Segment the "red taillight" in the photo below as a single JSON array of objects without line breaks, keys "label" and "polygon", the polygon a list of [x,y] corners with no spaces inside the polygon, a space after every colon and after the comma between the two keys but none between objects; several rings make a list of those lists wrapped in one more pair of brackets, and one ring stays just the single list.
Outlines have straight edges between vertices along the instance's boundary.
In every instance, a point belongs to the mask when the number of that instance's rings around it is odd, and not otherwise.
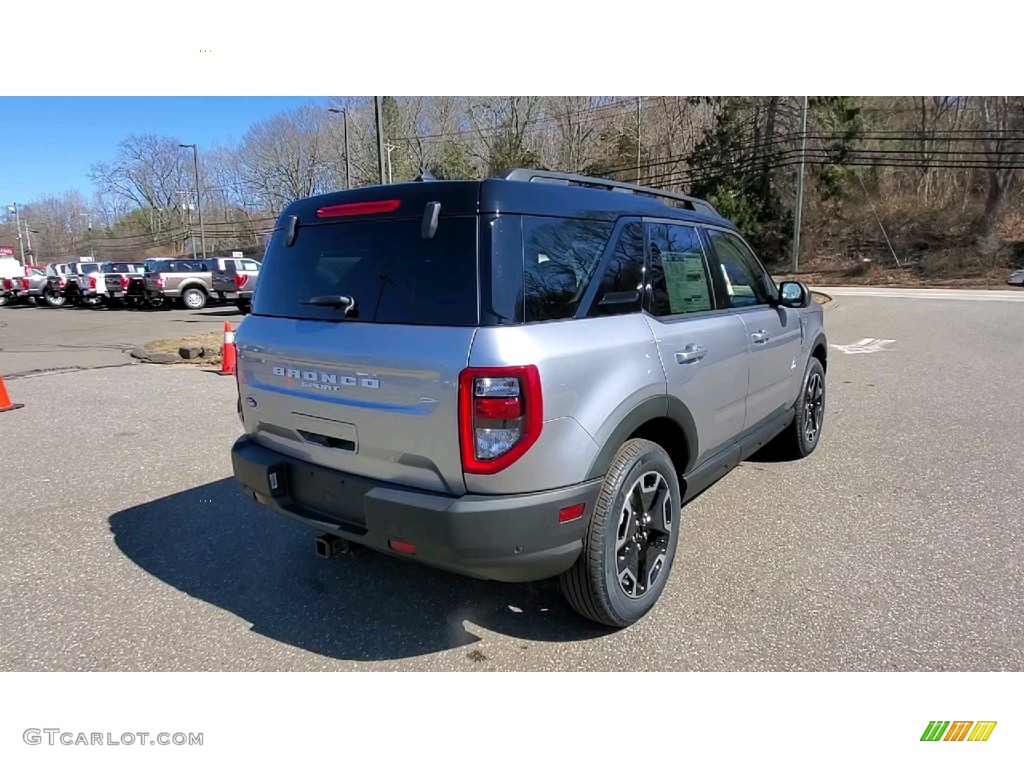
[{"label": "red taillight", "polygon": [[388,543],[390,548],[395,551],[404,554],[409,554],[411,555],[416,553],[416,546],[412,543],[396,539],[389,539]]},{"label": "red taillight", "polygon": [[162,290],[165,286],[165,279],[163,275],[157,275],[156,280],[157,287]]},{"label": "red taillight", "polygon": [[23,278],[21,281],[22,289],[25,290],[29,290],[29,286],[30,282],[28,278]]},{"label": "red taillight", "polygon": [[384,200],[380,201],[352,203],[322,207],[317,210],[316,214],[317,218],[323,218],[364,215],[393,212],[399,208],[401,200]]},{"label": "red taillight", "polygon": [[507,468],[524,455],[540,436],[543,414],[540,377],[537,367],[532,366],[493,368],[466,368],[459,375],[460,448],[464,472],[472,474],[492,474]]},{"label": "red taillight", "polygon": [[89,281],[90,290],[91,289],[96,289],[97,285],[97,280],[95,276],[90,276]]},{"label": "red taillight", "polygon": [[127,291],[128,287],[130,283],[130,277],[126,275],[121,275],[120,278],[121,291]]},{"label": "red taillight", "polygon": [[247,281],[247,275],[240,273],[236,273],[234,276],[234,281],[237,289],[241,289]]},{"label": "red taillight", "polygon": [[12,283],[11,279],[7,278],[2,279],[3,288],[6,290],[10,290],[12,287]]},{"label": "red taillight", "polygon": [[58,282],[58,286],[61,290],[65,288],[67,283],[67,279],[63,277],[61,277]]}]

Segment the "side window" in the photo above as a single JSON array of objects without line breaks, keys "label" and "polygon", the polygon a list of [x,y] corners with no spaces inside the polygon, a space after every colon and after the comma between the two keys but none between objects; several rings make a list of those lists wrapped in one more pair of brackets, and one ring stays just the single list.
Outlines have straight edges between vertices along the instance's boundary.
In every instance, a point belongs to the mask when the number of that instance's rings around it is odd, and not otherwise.
[{"label": "side window", "polygon": [[573,316],[600,260],[613,228],[613,223],[594,220],[523,216],[525,320],[529,322],[569,318]]},{"label": "side window", "polygon": [[706,230],[719,263],[730,308],[737,308],[767,304],[776,298],[776,288],[767,273],[750,250],[741,239],[730,233],[719,230]]},{"label": "side window", "polygon": [[626,314],[640,311],[641,307],[644,265],[643,248],[644,238],[642,225],[638,222],[624,225],[616,244],[615,249],[601,277],[600,283],[587,316],[593,317]]},{"label": "side window", "polygon": [[651,312],[656,316],[665,316],[712,310],[711,283],[706,269],[703,251],[697,231],[694,227],[681,225],[651,224],[649,228],[652,297]]},{"label": "side window", "polygon": [[242,263],[242,269],[245,271],[259,271],[259,265],[257,262],[249,260],[243,260]]}]

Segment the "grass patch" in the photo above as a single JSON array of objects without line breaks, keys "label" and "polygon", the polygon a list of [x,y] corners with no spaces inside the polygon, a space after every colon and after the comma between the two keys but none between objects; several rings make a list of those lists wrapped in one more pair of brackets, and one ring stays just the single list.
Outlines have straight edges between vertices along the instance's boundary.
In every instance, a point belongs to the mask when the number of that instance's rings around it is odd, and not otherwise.
[{"label": "grass patch", "polygon": [[[144,348],[151,352],[162,352],[178,356],[180,347],[214,348],[219,350],[223,344],[224,335],[223,331],[214,331],[209,333],[157,340],[145,344]],[[199,357],[188,360],[179,357],[178,362],[183,364],[202,365],[222,365],[222,356],[218,354],[210,357]]]}]

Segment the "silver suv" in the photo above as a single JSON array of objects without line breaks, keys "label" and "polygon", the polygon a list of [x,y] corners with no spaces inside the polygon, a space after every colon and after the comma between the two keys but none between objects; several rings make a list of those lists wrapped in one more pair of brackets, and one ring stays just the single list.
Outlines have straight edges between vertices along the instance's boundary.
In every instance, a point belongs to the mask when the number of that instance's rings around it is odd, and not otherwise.
[{"label": "silver suv", "polygon": [[826,341],[820,308],[802,283],[775,284],[739,232],[704,201],[644,187],[543,171],[518,170],[484,181],[422,181],[339,192],[294,202],[282,213],[270,242],[250,315],[237,330],[239,410],[245,433],[231,449],[235,477],[254,500],[320,531],[317,552],[327,557],[355,543],[469,576],[502,581],[528,581],[559,575],[566,598],[584,616],[610,626],[628,626],[649,611],[665,587],[680,537],[681,507],[764,445],[797,459],[813,452],[820,438],[825,404]]}]

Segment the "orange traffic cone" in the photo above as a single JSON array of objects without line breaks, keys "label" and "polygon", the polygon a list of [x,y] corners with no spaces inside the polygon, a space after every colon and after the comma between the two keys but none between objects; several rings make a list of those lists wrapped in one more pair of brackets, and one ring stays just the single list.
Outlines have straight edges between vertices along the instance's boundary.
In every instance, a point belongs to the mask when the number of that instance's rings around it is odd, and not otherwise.
[{"label": "orange traffic cone", "polygon": [[234,339],[235,335],[230,323],[231,322],[225,321],[224,326],[224,338],[222,354],[222,367],[219,375],[235,375],[237,359]]},{"label": "orange traffic cone", "polygon": [[23,404],[17,403],[12,403],[8,394],[4,383],[2,377],[0,377],[0,412],[3,412],[18,409],[23,407]]}]

